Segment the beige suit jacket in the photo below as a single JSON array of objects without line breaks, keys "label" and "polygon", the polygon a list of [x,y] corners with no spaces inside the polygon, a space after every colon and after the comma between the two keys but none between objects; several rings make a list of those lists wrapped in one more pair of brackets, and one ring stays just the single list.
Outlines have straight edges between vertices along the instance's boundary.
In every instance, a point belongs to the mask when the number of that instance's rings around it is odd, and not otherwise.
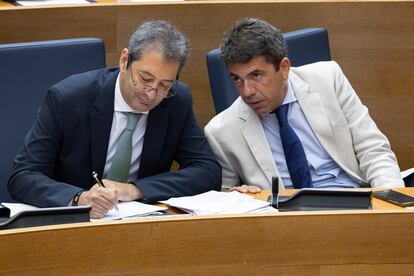
[{"label": "beige suit jacket", "polygon": [[[369,115],[367,107],[363,105],[337,63],[331,61],[311,64],[291,69],[289,76],[295,94],[309,124],[321,144],[336,163],[351,177],[361,184],[369,184],[373,187],[404,187],[396,157],[390,147],[389,141],[380,131]],[[271,180],[273,176],[278,176],[280,189],[284,188],[270,150],[259,116],[239,97],[230,107],[213,118],[205,128],[205,134],[222,167],[223,187],[229,187],[241,184],[255,185],[265,189],[271,189]]]}]

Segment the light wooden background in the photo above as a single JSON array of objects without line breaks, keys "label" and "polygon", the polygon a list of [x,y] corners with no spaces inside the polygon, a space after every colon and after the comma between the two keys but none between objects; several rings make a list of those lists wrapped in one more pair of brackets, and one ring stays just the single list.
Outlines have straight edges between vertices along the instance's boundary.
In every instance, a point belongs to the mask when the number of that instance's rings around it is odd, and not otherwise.
[{"label": "light wooden background", "polygon": [[146,20],[155,19],[169,20],[188,35],[192,45],[192,52],[190,60],[182,75],[182,80],[190,84],[194,99],[194,108],[199,122],[203,126],[215,115],[206,68],[205,55],[208,51],[219,46],[223,33],[236,20],[245,17],[257,17],[268,21],[285,32],[306,27],[327,27],[329,34],[332,56],[341,66],[364,103],[369,107],[371,115],[389,139],[403,170],[414,166],[414,114],[414,1],[190,1],[160,4],[118,4],[109,0],[101,0],[101,3],[84,6],[31,8],[15,7],[5,3],[0,3],[0,43],[81,37],[99,37],[105,40],[108,65],[116,65],[119,54],[137,25]]}]

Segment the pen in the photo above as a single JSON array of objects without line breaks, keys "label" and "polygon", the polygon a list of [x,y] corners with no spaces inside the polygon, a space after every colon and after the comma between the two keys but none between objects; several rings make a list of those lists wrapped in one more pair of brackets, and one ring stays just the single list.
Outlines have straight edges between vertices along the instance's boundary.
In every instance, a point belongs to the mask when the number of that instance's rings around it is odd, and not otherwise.
[{"label": "pen", "polygon": [[[98,174],[94,171],[92,173],[93,178],[94,178],[98,185],[104,188],[106,188],[103,182],[98,178]],[[119,210],[116,204],[114,207],[119,213]]]}]

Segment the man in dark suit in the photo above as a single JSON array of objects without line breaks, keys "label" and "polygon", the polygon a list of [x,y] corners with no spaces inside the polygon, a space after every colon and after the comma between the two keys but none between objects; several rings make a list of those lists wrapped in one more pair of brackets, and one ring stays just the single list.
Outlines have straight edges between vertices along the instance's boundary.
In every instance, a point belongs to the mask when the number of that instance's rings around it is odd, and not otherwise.
[{"label": "man in dark suit", "polygon": [[[92,205],[91,217],[101,218],[120,201],[142,200],[149,203],[171,197],[192,195],[212,190],[220,190],[221,170],[197,122],[192,109],[192,98],[187,86],[176,81],[188,57],[188,42],[182,33],[166,21],[152,21],[141,24],[131,38],[128,47],[122,50],[118,68],[97,70],[71,76],[51,87],[40,109],[36,120],[25,140],[24,147],[16,157],[12,174],[8,184],[9,193],[18,201],[42,207],[76,205]],[[105,187],[98,186],[91,172],[101,175]],[[169,171],[174,159],[181,167],[175,172]]]}]

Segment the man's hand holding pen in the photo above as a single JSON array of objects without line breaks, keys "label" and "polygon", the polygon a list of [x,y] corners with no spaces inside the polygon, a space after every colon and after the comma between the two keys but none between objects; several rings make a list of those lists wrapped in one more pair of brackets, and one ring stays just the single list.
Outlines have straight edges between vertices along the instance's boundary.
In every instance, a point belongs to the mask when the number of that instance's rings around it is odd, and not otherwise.
[{"label": "man's hand holding pen", "polygon": [[137,200],[143,198],[141,191],[134,185],[129,183],[122,183],[109,180],[105,179],[102,180],[98,179],[97,174],[93,173],[93,175],[97,183],[88,191],[82,193],[79,198],[78,205],[91,205],[92,209],[90,213],[91,218],[102,218],[113,208],[117,209],[117,205],[119,201],[128,201]]},{"label": "man's hand holding pen", "polygon": [[78,205],[89,205],[93,208],[90,212],[91,218],[100,218],[104,217],[107,213],[117,205],[119,200],[118,197],[118,192],[116,189],[106,188],[96,184],[88,191],[86,191],[81,194],[78,201]]}]

